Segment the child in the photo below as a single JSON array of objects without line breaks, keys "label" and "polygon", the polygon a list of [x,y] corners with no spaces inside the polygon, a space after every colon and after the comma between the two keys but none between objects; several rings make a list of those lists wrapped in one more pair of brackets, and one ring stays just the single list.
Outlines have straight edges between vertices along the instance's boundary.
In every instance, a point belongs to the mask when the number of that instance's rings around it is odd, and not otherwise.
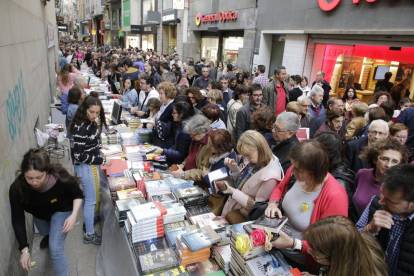
[{"label": "child", "polygon": [[362,130],[365,126],[366,125],[366,121],[364,117],[365,114],[368,110],[368,106],[366,103],[360,102],[355,102],[353,105],[352,113],[354,117],[354,118],[346,127],[346,142],[351,141],[354,136],[358,136],[360,135]]}]

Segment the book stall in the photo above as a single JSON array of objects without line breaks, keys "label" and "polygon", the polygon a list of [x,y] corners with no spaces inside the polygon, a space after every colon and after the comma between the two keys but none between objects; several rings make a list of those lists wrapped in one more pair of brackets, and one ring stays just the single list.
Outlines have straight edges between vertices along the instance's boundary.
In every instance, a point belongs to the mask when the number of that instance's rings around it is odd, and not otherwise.
[{"label": "book stall", "polygon": [[[272,247],[271,243],[277,236],[274,231],[279,231],[285,222],[271,221],[265,218],[240,224],[230,225],[225,218],[214,214],[208,205],[209,194],[191,181],[173,177],[165,156],[154,154],[156,148],[150,144],[152,130],[139,127],[148,123],[148,119],[139,119],[123,111],[117,100],[107,91],[103,91],[102,98],[108,124],[112,124],[109,131],[101,135],[103,155],[112,160],[112,166],[101,166],[100,177],[100,216],[103,227],[102,232],[103,239],[96,260],[97,275],[187,275],[191,276],[212,275],[301,275],[299,270],[288,265],[281,253]],[[220,191],[220,182],[214,181],[213,193]],[[92,89],[106,87],[98,82]],[[90,75],[88,81],[96,80]],[[220,174],[216,178],[224,176]],[[280,228],[274,229],[275,225]]]}]

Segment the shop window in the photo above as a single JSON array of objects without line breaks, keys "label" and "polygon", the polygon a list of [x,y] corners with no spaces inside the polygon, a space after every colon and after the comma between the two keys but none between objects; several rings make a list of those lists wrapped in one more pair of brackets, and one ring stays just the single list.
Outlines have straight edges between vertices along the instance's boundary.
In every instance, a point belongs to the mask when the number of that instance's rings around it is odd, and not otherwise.
[{"label": "shop window", "polygon": [[146,50],[149,49],[154,49],[154,35],[143,35],[142,38],[142,49]]},{"label": "shop window", "polygon": [[202,57],[205,57],[207,60],[207,62],[212,61],[216,64],[217,63],[217,59],[219,43],[219,38],[202,38],[202,44],[201,42],[202,52]]},{"label": "shop window", "polygon": [[172,9],[173,5],[172,4],[172,0],[163,0],[163,10],[165,10]]},{"label": "shop window", "polygon": [[112,25],[111,29],[114,30],[118,29],[117,28],[117,22],[118,16],[117,18],[118,13],[117,13],[118,11],[117,10],[113,10],[112,13]]},{"label": "shop window", "polygon": [[171,54],[169,55],[176,53],[177,45],[177,27],[175,26],[169,26],[168,31],[168,50],[168,54]]},{"label": "shop window", "polygon": [[148,11],[155,11],[155,0],[143,0],[143,24],[148,24]]},{"label": "shop window", "polygon": [[232,63],[237,63],[238,58],[238,54],[239,48],[243,48],[243,42],[244,38],[242,37],[224,37],[223,40],[223,45],[222,60],[225,64]]}]

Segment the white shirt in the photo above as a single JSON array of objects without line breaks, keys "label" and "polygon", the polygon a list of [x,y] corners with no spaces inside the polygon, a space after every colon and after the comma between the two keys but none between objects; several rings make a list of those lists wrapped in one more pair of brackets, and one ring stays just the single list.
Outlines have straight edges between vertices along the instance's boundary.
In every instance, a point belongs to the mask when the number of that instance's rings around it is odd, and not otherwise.
[{"label": "white shirt", "polygon": [[[139,96],[139,101],[140,105],[146,106],[146,103],[147,105],[149,99],[154,98],[155,98],[159,99],[159,95],[158,91],[154,88],[152,88],[152,89],[149,93],[146,99],[145,98],[145,91],[143,90],[140,91]],[[145,103],[144,101],[145,99]]]},{"label": "white shirt", "polygon": [[66,59],[67,61],[67,63],[71,63],[73,55],[68,55]]}]

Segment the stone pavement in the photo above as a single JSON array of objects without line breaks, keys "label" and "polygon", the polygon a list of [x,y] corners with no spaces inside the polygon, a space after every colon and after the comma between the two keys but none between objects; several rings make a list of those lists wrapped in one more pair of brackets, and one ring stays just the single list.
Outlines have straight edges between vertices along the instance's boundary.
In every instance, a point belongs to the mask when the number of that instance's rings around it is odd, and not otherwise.
[{"label": "stone pavement", "polygon": [[[82,207],[78,213],[77,224],[73,230],[68,233],[65,244],[65,250],[69,259],[70,271],[70,276],[92,276],[96,275],[95,262],[96,256],[99,246],[83,244],[83,211]],[[39,246],[40,242],[43,237],[39,234],[35,234],[32,249],[32,262],[35,261],[36,265],[32,268],[28,275],[31,276],[54,276],[53,266],[49,249],[40,249]],[[60,159],[59,162],[73,174],[73,167],[71,161],[66,157],[64,159]],[[101,225],[96,223],[95,228],[98,233],[101,233]],[[52,157],[51,161],[56,162]],[[69,144],[67,142],[63,144]]]}]

